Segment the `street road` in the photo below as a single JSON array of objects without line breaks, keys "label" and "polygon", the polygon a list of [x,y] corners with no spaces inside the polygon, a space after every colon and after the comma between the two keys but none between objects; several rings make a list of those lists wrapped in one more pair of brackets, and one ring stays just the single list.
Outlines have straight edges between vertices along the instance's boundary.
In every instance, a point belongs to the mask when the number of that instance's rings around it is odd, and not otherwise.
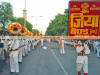
[{"label": "street road", "polygon": [[[40,44],[36,49],[32,49],[32,50],[28,55],[28,56],[23,57],[23,61],[21,65],[20,63],[20,71],[19,75],[77,75],[76,66],[76,58],[77,56],[74,48],[69,46],[65,46],[65,50],[66,54],[62,55],[60,53],[59,44],[55,43],[51,42],[53,43],[49,43],[45,42],[44,45],[45,46],[51,46],[52,48],[47,49],[43,49]],[[91,52],[91,54],[87,56],[89,56],[89,74],[87,75],[100,75],[100,58],[98,58],[95,56],[97,55]],[[8,65],[4,67],[4,72],[1,74],[0,75],[10,75],[10,72],[9,65]]]}]

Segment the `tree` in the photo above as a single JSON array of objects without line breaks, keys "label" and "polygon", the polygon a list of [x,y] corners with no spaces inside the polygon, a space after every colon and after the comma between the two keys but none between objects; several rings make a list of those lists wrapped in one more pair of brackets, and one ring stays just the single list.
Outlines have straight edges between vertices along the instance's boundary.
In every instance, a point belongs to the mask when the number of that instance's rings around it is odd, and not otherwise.
[{"label": "tree", "polygon": [[62,35],[66,34],[67,36],[68,32],[68,9],[66,9],[64,13],[65,14],[58,14],[55,18],[55,19],[50,21],[49,25],[46,31],[46,35],[53,35],[54,37],[55,34]]},{"label": "tree", "polygon": [[[12,5],[9,3],[5,2],[1,2],[0,7],[0,25],[2,29],[6,29],[4,28],[8,27],[8,25],[12,22],[17,22],[21,24],[23,27],[24,25],[24,18],[17,18],[13,16],[13,14]],[[32,29],[32,24],[30,22],[26,21],[26,28],[31,32],[35,31],[34,32],[36,31],[39,35],[39,31],[37,29],[33,30]]]},{"label": "tree", "polygon": [[37,35],[39,35],[39,30],[35,29],[32,29],[33,34],[35,32],[37,32]]},{"label": "tree", "polygon": [[64,14],[67,15],[68,15],[69,10],[67,9],[65,9]]},{"label": "tree", "polygon": [[0,7],[0,24],[2,25],[2,29],[5,29],[7,27],[5,26],[9,26],[8,25],[11,20],[10,20],[13,16],[12,5],[9,3],[5,2],[1,2]]},{"label": "tree", "polygon": [[[21,24],[23,27],[24,25],[24,18],[15,18],[17,19],[13,19],[15,20],[11,22],[17,22]],[[30,22],[26,21],[26,28],[30,31],[32,32],[32,24]]]}]

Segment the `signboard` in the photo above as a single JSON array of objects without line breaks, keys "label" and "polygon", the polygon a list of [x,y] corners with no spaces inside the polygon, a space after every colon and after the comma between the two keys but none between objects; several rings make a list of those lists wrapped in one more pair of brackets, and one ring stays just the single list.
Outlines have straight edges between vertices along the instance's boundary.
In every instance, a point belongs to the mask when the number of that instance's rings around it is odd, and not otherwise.
[{"label": "signboard", "polygon": [[[92,36],[95,37],[94,39],[97,39],[97,36],[99,36],[100,29],[99,31],[100,27],[99,29],[100,25],[100,1],[70,1],[69,4],[69,25],[68,29],[69,28],[68,32],[68,36],[72,38],[72,39],[76,39],[76,37],[79,37],[80,39],[84,39],[84,37],[88,37],[90,39],[89,37],[92,37]],[[94,38],[90,38],[92,39]]]}]

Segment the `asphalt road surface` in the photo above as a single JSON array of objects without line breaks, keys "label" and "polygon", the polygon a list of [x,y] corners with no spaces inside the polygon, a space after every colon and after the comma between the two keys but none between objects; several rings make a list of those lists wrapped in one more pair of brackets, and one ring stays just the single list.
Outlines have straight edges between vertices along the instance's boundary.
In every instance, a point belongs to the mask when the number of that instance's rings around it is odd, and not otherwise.
[{"label": "asphalt road surface", "polygon": [[[67,52],[63,55],[60,54],[60,52],[59,45],[56,43],[49,43],[46,42],[45,41],[44,46],[48,46],[53,47],[48,49],[43,49],[40,44],[36,49],[33,49],[28,55],[28,56],[23,57],[23,61],[21,65],[20,63],[20,71],[19,75],[77,75],[76,66],[76,58],[77,56],[74,48],[69,46],[65,46],[65,52]],[[98,58],[95,56],[97,55],[91,52],[91,53],[92,54],[88,55],[89,59],[89,71],[88,75],[100,75],[100,58]],[[5,66],[4,65],[4,70],[2,74],[0,74],[1,75],[10,75],[10,72],[9,65]]]}]

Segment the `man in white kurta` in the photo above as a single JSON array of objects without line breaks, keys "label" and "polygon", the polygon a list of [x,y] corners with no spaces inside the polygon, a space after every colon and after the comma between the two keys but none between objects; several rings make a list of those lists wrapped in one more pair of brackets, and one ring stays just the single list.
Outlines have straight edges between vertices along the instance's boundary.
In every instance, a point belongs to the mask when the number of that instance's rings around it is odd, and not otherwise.
[{"label": "man in white kurta", "polygon": [[60,39],[60,52],[61,54],[65,54],[64,45],[64,41],[62,36]]},{"label": "man in white kurta", "polygon": [[[11,73],[16,73],[16,75],[19,73],[19,66],[18,61],[18,57],[19,49],[18,51],[19,45],[19,40],[15,39],[17,40],[12,40],[10,48],[12,49],[10,52],[10,65]],[[17,50],[16,51],[16,49],[17,49]]]},{"label": "man in white kurta", "polygon": [[97,47],[99,43],[97,40],[93,42],[95,43],[93,44],[94,48],[94,53],[96,53]]},{"label": "man in white kurta", "polygon": [[29,39],[28,44],[28,50],[30,53],[31,49],[31,39]]},{"label": "man in white kurta", "polygon": [[43,46],[43,41],[44,41],[42,37],[41,39],[41,46]]},{"label": "man in white kurta", "polygon": [[[22,49],[22,56],[25,56],[25,46],[23,46]],[[22,40],[22,45],[25,45],[25,39]]]},{"label": "man in white kurta", "polygon": [[[19,48],[18,60],[19,63],[22,63],[22,52],[23,48],[21,48],[23,47]],[[22,46],[23,44],[22,39],[19,40],[19,45]]]},{"label": "man in white kurta", "polygon": [[99,56],[100,58],[100,42],[98,41],[96,48],[97,52],[96,54],[98,58]]},{"label": "man in white kurta", "polygon": [[10,42],[6,39],[3,40],[4,46],[4,48],[7,53],[8,49],[7,51],[8,48],[8,42]]},{"label": "man in white kurta", "polygon": [[78,75],[81,75],[81,71],[83,68],[84,74],[84,75],[88,75],[88,59],[87,54],[90,54],[90,51],[87,45],[85,43],[83,47],[81,42],[79,46],[77,46],[76,51],[78,55],[77,57],[76,64],[77,62],[77,67]]},{"label": "man in white kurta", "polygon": [[25,55],[28,55],[28,45],[27,47],[28,43],[28,39],[25,39],[24,44],[25,42]]}]

